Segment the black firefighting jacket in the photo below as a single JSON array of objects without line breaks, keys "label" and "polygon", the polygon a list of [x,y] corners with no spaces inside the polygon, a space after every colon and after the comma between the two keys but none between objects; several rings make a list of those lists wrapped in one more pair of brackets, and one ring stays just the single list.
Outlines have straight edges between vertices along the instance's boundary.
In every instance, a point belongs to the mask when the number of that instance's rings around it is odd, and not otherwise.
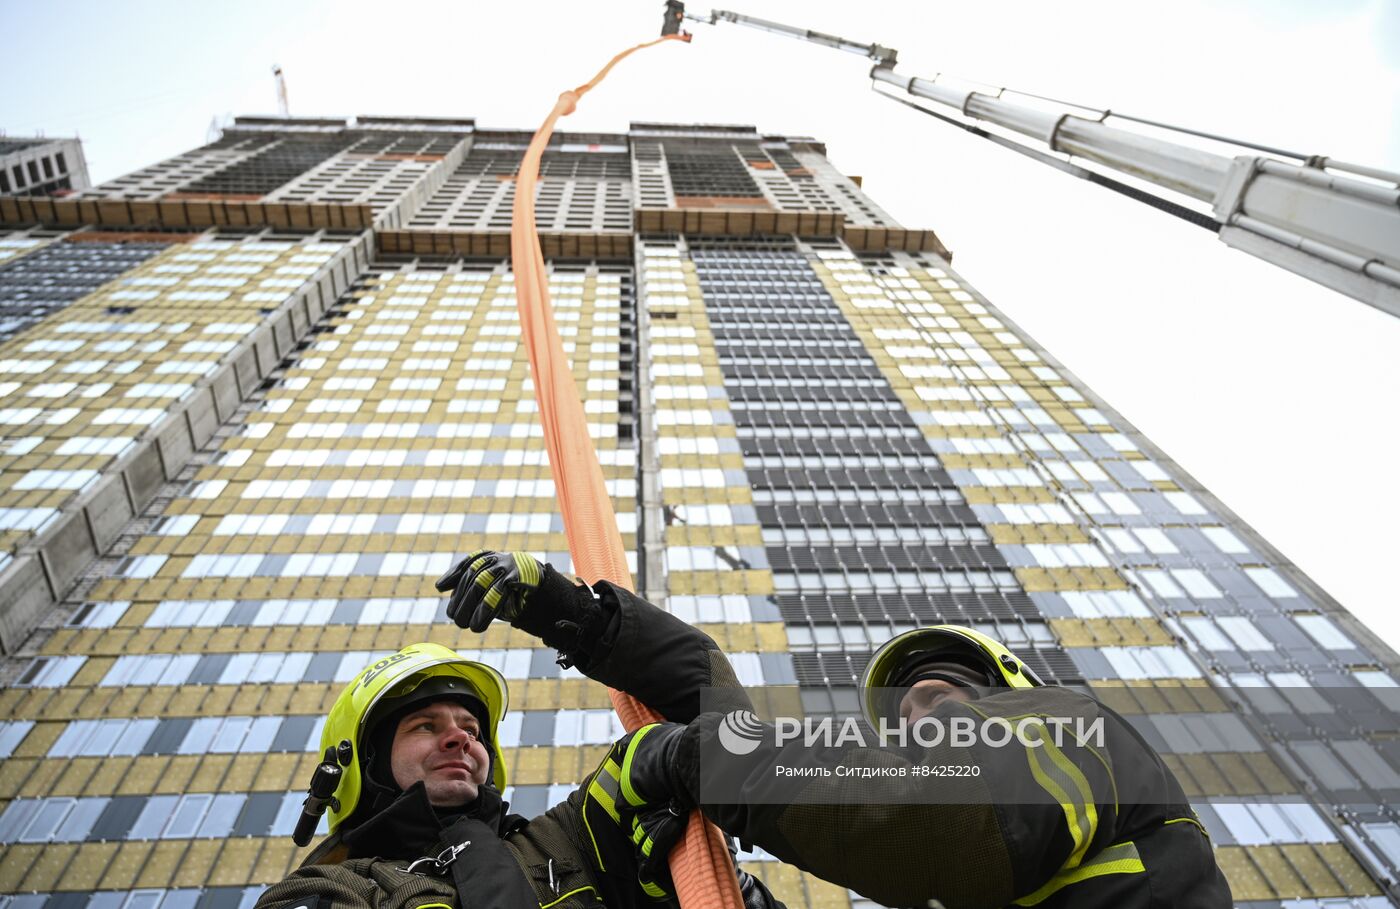
[{"label": "black firefighting jacket", "polygon": [[[949,909],[1019,906],[1132,909],[1231,906],[1231,896],[1206,835],[1174,775],[1128,722],[1092,697],[1066,688],[1050,686],[996,692],[968,702],[942,702],[933,715],[951,733],[955,719],[975,730],[971,743],[946,735],[935,745],[933,731],[893,749],[836,739],[829,748],[800,736],[780,743],[778,727],[765,724],[756,742],[741,742],[731,731],[721,736],[726,714],[705,713],[687,727],[678,749],[676,781],[721,829],[809,872],[889,906],[929,906],[934,899]],[[996,717],[1017,733],[1004,743],[1000,724],[984,737],[981,724]]]}]

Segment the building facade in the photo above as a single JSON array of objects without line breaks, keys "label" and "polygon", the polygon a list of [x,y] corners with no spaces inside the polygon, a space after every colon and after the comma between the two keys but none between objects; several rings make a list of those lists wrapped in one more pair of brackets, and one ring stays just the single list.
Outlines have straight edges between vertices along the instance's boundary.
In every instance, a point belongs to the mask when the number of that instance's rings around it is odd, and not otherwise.
[{"label": "building facade", "polygon": [[[516,810],[533,815],[568,794],[620,732],[603,692],[509,627],[474,636],[448,623],[431,581],[475,548],[530,549],[566,570],[569,562],[518,327],[507,241],[515,173],[530,134],[440,118],[238,119],[219,141],[66,198],[0,198],[0,909],[242,909],[301,859],[289,837],[314,763],[321,721],[342,684],[372,657],[420,640],[437,640],[503,670],[516,708],[501,727]],[[902,227],[827,161],[822,143],[734,126],[634,123],[626,134],[557,134],[544,158],[537,208],[553,303],[640,590],[717,639],[747,685],[796,685],[812,709],[854,707],[854,683],[874,647],[898,631],[939,621],[972,625],[1008,643],[1048,682],[1085,686],[1131,719],[1180,776],[1211,835],[1240,907],[1390,906],[1400,868],[1397,657],[961,278],[933,232]],[[863,900],[757,854],[750,865],[791,905],[844,906]]]},{"label": "building facade", "polygon": [[31,196],[61,195],[88,188],[90,183],[85,159],[80,141],[76,139],[23,138],[0,135],[0,195]]}]

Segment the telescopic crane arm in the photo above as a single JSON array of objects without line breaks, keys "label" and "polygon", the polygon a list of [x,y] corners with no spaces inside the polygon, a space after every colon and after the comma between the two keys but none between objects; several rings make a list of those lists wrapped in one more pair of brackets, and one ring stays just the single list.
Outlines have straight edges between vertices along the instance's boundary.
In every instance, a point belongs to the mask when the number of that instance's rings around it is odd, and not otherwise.
[{"label": "telescopic crane arm", "polygon": [[876,61],[877,65],[893,67],[897,61],[897,51],[874,44],[863,44],[839,37],[811,30],[802,29],[763,19],[723,10],[716,10],[711,13],[710,22],[725,21],[803,40],[844,51],[856,53]]},{"label": "telescopic crane arm", "polygon": [[[950,113],[937,112],[884,92],[878,92],[998,144],[1213,230],[1223,242],[1400,318],[1400,174],[1317,156],[1305,155],[1004,89],[990,95],[896,72],[896,50],[722,10],[701,17],[685,13],[683,2],[668,0],[666,27],[677,29],[682,18],[707,23],[730,22],[866,56],[875,61],[869,77],[945,107]],[[1081,158],[1209,205],[1211,216],[1056,157],[1054,153]],[[1109,119],[1145,125],[1231,144],[1256,153],[1230,157],[1103,122]],[[1008,93],[1049,102],[1061,110],[1043,110],[1006,99]],[[1014,134],[1006,137],[973,124],[982,121]]]}]

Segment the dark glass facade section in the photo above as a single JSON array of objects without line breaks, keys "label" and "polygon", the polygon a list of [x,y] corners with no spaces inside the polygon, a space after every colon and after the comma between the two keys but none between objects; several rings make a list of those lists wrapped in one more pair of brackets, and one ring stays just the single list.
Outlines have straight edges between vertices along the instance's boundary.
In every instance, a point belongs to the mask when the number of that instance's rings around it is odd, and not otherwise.
[{"label": "dark glass facade section", "polygon": [[715,150],[712,144],[704,150],[666,142],[666,157],[674,194],[678,197],[715,197],[763,199],[763,195],[747,170],[744,163],[732,147]]},{"label": "dark glass facade section", "polygon": [[[635,287],[631,268],[622,266],[604,267],[599,268],[602,274],[615,273],[619,275],[620,294],[619,321],[619,366],[618,421],[619,444],[636,445],[636,416],[635,393],[639,363],[636,353],[636,331],[637,315]],[[644,573],[644,559],[638,567]]]},{"label": "dark glass facade section", "polygon": [[55,242],[0,267],[0,340],[5,340],[150,258],[168,246],[158,243]]},{"label": "dark glass facade section", "polygon": [[812,180],[811,174],[807,172],[799,160],[787,149],[781,149],[769,148],[767,152],[779,169],[783,170],[789,178]]},{"label": "dark glass facade section", "polygon": [[271,133],[261,133],[251,134],[232,131],[225,131],[219,139],[200,148],[195,151],[220,150],[230,150],[249,151],[265,147],[278,141],[278,136]]},{"label": "dark glass facade section", "polygon": [[523,157],[524,147],[505,149],[481,148],[472,148],[453,174],[452,177],[478,177],[490,175],[501,176],[510,176],[515,174]]},{"label": "dark glass facade section", "polygon": [[[829,642],[856,628],[874,647],[897,626],[940,623],[1040,623],[1042,617],[989,537],[843,314],[799,251],[776,241],[760,249],[715,244],[692,250],[733,417],[778,593],[774,598],[793,638]],[[850,688],[858,678],[872,650],[852,643],[839,650],[794,654],[799,684],[809,688]],[[1082,681],[1072,661],[1059,647],[1025,647],[1027,661],[1047,680],[1070,684]],[[897,575],[913,583],[890,585]]]},{"label": "dark glass facade section", "polygon": [[[836,622],[851,624],[870,622],[881,624],[915,622],[920,625],[937,624],[969,624],[977,622],[1022,620],[1034,622],[1044,619],[1026,595],[1014,592],[965,591],[958,593],[910,593],[902,592],[854,594],[838,598],[815,598],[809,595],[779,594],[775,599],[785,621],[791,624],[818,624]],[[1060,678],[1079,681],[1082,674],[1069,663]]]},{"label": "dark glass facade section", "polygon": [[548,152],[542,157],[540,177],[548,178],[596,179],[629,180],[632,176],[629,156],[624,153],[619,154],[556,152]]},{"label": "dark glass facade section", "polygon": [[282,136],[280,141],[249,157],[180,188],[182,192],[261,196],[271,192],[344,150],[356,140],[354,136],[303,136],[290,134]]},{"label": "dark glass facade section", "polygon": [[[626,153],[612,154],[589,152],[570,152],[547,150],[541,160],[540,177],[562,179],[629,180],[631,176],[630,158]],[[454,172],[452,177],[463,178],[489,176],[511,176],[516,173],[524,154],[524,147],[516,148],[473,148]]]},{"label": "dark glass facade section", "polygon": [[407,133],[395,131],[366,136],[348,150],[358,154],[443,156],[452,150],[466,134],[440,133]]},{"label": "dark glass facade section", "polygon": [[[636,338],[636,299],[632,268],[626,265],[601,263],[596,266],[598,275],[617,276],[619,289],[618,412],[617,418],[619,446],[635,446],[636,432],[635,392],[637,377]],[[574,264],[556,263],[552,270],[554,274],[585,273],[588,269],[587,264]]]},{"label": "dark glass facade section", "polygon": [[[872,655],[873,650],[849,650],[838,652],[800,653],[792,655],[799,685],[806,687],[821,687],[842,688],[851,686],[850,678],[859,679]],[[1062,684],[1073,678],[1075,670],[1068,656],[1058,647],[1038,647],[1021,645],[1016,648],[1016,652],[1029,668],[1043,679],[1056,679]]]}]

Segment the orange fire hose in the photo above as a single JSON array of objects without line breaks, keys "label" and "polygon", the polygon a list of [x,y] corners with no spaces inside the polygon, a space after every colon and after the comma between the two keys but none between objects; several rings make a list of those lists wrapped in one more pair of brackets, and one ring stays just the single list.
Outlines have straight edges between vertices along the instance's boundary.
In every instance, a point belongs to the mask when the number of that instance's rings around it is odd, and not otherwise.
[{"label": "orange fire hose", "polygon": [[[511,253],[521,327],[531,365],[535,392],[556,492],[576,573],[589,583],[606,579],[632,590],[633,584],[602,470],[589,435],[583,406],[556,327],[549,296],[547,272],[535,223],[534,196],[541,159],[558,119],[573,112],[579,99],[602,80],[619,61],[638,50],[671,40],[689,40],[689,36],[675,35],[635,46],[615,56],[591,81],[561,95],[532,140],[519,167],[513,211]],[[697,812],[691,816],[685,837],[669,858],[678,897],[685,909],[743,909],[730,855],[719,832]],[[658,715],[629,695],[609,689],[613,705],[628,731],[661,719]]]}]

